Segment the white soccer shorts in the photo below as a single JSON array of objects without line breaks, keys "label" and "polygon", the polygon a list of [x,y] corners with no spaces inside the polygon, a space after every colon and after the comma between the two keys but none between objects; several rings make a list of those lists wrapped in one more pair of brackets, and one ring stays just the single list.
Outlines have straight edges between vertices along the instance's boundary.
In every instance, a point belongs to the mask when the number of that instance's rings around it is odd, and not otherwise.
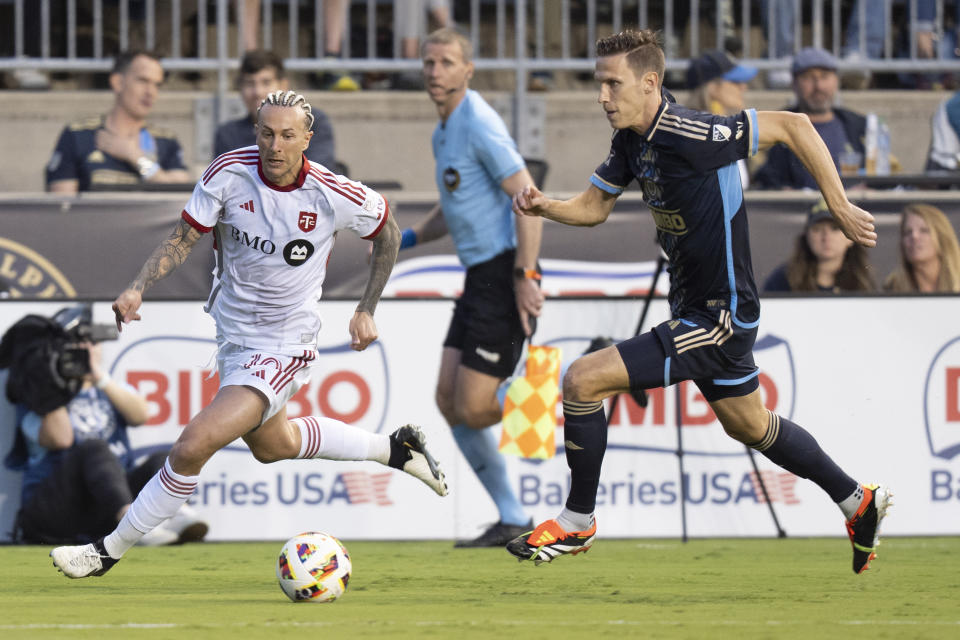
[{"label": "white soccer shorts", "polygon": [[217,355],[218,369],[221,389],[226,386],[235,385],[252,387],[261,392],[269,404],[262,417],[261,425],[279,412],[299,389],[311,379],[310,367],[316,360],[316,350],[308,349],[298,356],[279,355],[255,349],[241,347],[226,341],[220,341]]}]

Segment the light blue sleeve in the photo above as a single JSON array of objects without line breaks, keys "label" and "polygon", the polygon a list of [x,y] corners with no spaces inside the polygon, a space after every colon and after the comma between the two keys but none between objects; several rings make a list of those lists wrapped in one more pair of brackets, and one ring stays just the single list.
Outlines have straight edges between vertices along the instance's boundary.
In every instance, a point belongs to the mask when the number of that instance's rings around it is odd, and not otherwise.
[{"label": "light blue sleeve", "polygon": [[488,118],[482,121],[471,131],[470,138],[474,153],[489,174],[498,184],[508,177],[524,168],[525,164],[517,148],[516,144],[507,131],[505,126],[501,121]]}]

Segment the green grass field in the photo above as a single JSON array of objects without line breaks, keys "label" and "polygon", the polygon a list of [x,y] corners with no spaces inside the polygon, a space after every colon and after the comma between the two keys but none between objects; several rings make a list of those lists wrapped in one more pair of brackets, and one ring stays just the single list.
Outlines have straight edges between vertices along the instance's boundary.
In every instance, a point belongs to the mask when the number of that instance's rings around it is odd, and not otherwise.
[{"label": "green grass field", "polygon": [[459,550],[447,542],[345,542],[353,560],[353,576],[344,598],[332,604],[295,604],[287,600],[275,582],[273,564],[282,542],[201,544],[162,548],[135,548],[105,577],[69,581],[52,567],[45,547],[0,547],[0,638],[171,638],[212,640],[222,638],[563,638],[732,638],[809,639],[832,638],[960,638],[960,538],[889,538],[870,571],[858,577],[851,572],[849,542],[836,539],[743,540],[600,540],[587,555],[561,558],[549,565],[518,564],[503,549]]}]

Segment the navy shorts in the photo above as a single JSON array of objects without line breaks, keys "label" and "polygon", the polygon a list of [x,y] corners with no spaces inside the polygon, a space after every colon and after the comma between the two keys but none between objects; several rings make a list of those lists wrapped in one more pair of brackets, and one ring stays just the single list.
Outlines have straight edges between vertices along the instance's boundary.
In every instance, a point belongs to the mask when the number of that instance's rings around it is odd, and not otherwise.
[{"label": "navy shorts", "polygon": [[515,251],[510,249],[485,262],[469,267],[466,273],[463,295],[456,301],[452,320],[443,346],[461,350],[461,364],[471,369],[499,378],[506,378],[512,375],[522,354],[525,337],[515,300],[513,275]]},{"label": "navy shorts", "polygon": [[693,314],[687,317],[664,322],[648,332],[618,344],[617,348],[628,371],[631,389],[647,389],[669,385],[685,380],[693,380],[708,402],[731,397],[740,397],[757,390],[759,369],[755,365],[752,351],[758,328],[744,329],[732,324],[729,311],[724,309],[716,313]]}]

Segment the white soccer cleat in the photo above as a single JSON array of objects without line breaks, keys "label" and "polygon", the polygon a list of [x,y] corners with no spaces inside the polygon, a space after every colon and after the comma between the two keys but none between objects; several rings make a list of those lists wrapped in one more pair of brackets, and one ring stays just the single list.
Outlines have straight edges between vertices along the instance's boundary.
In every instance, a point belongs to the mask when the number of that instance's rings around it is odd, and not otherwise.
[{"label": "white soccer cleat", "polygon": [[92,576],[101,576],[119,561],[110,557],[102,546],[102,538],[95,543],[76,546],[63,546],[53,549],[49,554],[53,561],[54,566],[65,575],[70,578],[82,578]]},{"label": "white soccer cleat", "polygon": [[427,450],[425,444],[426,439],[420,427],[408,424],[401,427],[390,435],[390,457],[388,465],[401,470],[421,480],[439,495],[444,497],[448,492],[444,474],[440,469],[438,463]]}]

